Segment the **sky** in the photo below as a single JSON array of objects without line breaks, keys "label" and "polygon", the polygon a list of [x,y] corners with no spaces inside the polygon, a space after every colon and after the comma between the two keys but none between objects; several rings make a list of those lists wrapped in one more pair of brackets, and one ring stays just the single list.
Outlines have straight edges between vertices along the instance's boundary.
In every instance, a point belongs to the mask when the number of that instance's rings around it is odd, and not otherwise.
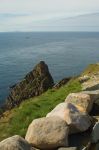
[{"label": "sky", "polygon": [[21,32],[34,31],[99,31],[99,0],[0,0],[0,32],[18,32],[23,31]]}]

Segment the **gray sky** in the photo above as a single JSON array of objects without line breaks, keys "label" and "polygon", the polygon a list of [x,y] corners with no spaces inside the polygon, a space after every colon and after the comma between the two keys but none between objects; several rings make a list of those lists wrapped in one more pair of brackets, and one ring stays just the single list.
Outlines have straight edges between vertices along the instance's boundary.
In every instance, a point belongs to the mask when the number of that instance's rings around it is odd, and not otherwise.
[{"label": "gray sky", "polygon": [[17,31],[99,31],[99,0],[0,0],[0,32]]}]

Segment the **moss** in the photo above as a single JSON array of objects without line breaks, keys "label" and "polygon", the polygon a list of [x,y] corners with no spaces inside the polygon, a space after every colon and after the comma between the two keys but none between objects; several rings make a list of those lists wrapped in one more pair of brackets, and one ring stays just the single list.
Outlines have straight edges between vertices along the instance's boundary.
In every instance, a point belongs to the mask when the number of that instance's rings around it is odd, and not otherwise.
[{"label": "moss", "polygon": [[21,106],[10,111],[9,112],[6,116],[6,117],[0,119],[0,140],[2,140],[8,137],[16,134],[20,135],[24,137],[26,133],[27,129],[29,125],[32,121],[33,119],[46,116],[46,114],[52,110],[56,105],[64,101],[67,95],[72,92],[77,92],[81,90],[81,86],[77,79],[76,80],[72,79],[68,84],[58,89],[53,89],[49,90],[40,96],[26,100],[20,105]]}]

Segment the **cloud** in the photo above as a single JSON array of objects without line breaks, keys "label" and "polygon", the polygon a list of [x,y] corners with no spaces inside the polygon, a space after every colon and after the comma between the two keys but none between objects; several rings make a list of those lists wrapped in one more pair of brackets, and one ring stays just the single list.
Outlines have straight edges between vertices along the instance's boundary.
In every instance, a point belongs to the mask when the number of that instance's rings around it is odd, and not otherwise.
[{"label": "cloud", "polygon": [[[0,0],[0,30],[1,32],[8,31],[24,31],[49,30],[55,30],[55,28],[52,26],[56,26],[56,29],[60,30],[63,25],[64,27],[66,22],[69,25],[67,26],[71,25],[71,21],[66,20],[69,18],[74,18],[75,22],[79,21],[77,22],[78,25],[81,26],[81,25],[79,22],[83,22],[79,19],[75,18],[76,17],[78,16],[79,17],[83,15],[85,15],[88,17],[83,18],[83,20],[85,24],[87,23],[88,25],[88,19],[90,24],[92,22],[90,17],[86,14],[92,14],[99,11],[99,0],[75,0],[31,0]],[[92,21],[94,19],[96,25],[99,19],[98,15],[97,17],[98,20],[97,20],[92,17]],[[65,26],[64,29],[64,30],[68,30]],[[63,23],[63,19],[65,19],[65,23]],[[89,17],[90,19],[87,18]]]}]

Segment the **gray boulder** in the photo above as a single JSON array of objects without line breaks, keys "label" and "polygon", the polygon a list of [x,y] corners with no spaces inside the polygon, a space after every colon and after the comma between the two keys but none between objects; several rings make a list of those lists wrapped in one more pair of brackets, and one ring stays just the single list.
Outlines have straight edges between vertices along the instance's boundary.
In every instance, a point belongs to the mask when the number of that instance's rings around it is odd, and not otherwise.
[{"label": "gray boulder", "polygon": [[90,126],[91,124],[90,117],[86,114],[79,111],[76,106],[70,103],[69,103],[63,102],[65,103],[61,103],[56,106],[51,112],[47,114],[47,117],[50,117],[57,116],[64,120],[69,126],[70,130],[69,134],[82,132],[87,130]]},{"label": "gray boulder", "polygon": [[21,137],[17,135],[14,136],[9,138],[8,138],[0,142],[0,150],[34,150],[30,145],[30,143],[29,145],[27,141],[26,141]]},{"label": "gray boulder", "polygon": [[94,115],[98,115],[99,113],[99,90],[95,90],[93,91],[83,91],[81,92],[89,95],[90,95],[91,98],[93,102],[93,105],[91,113]]},{"label": "gray boulder", "polygon": [[68,146],[68,135],[69,129],[65,121],[58,117],[48,117],[50,118],[45,118],[35,119],[30,125],[26,134],[26,135],[25,139],[31,144],[33,145],[31,146],[41,149],[45,149],[45,150],[58,148],[59,147],[64,147]]}]

